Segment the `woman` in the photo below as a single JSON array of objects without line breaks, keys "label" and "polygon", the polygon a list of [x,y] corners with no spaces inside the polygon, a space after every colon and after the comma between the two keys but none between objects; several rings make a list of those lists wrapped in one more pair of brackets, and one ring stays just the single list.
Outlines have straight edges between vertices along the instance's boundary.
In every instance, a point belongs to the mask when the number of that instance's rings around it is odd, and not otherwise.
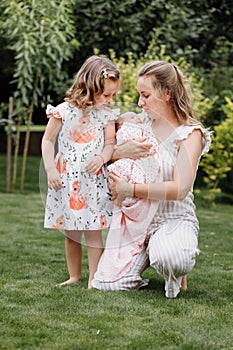
[{"label": "woman", "polygon": [[[151,127],[159,145],[159,152],[162,164],[163,181],[159,183],[143,184],[131,184],[123,181],[111,173],[110,177],[113,182],[110,186],[113,201],[117,199],[118,203],[128,196],[161,201],[149,229],[150,237],[148,248],[142,250],[132,268],[119,280],[113,282],[98,280],[98,269],[92,284],[95,288],[107,290],[138,289],[147,284],[148,280],[142,280],[141,273],[148,264],[148,256],[150,264],[165,280],[165,294],[167,298],[175,298],[180,292],[182,276],[190,272],[195,264],[195,257],[199,254],[198,243],[198,235],[199,227],[193,200],[193,187],[200,158],[208,150],[210,143],[210,132],[203,127],[200,122],[195,119],[185,83],[185,79],[181,71],[173,64],[162,61],[156,61],[145,64],[139,71],[137,87],[139,94],[139,104],[151,121]],[[139,158],[145,156],[148,150],[148,143],[131,141],[118,147],[115,152],[114,157],[119,158],[127,157],[132,158]]]}]

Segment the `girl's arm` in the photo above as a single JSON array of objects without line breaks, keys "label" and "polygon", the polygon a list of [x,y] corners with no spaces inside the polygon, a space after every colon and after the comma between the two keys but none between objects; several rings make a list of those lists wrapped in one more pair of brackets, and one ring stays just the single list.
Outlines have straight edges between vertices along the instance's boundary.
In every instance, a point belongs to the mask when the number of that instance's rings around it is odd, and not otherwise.
[{"label": "girl's arm", "polygon": [[45,169],[47,174],[48,182],[48,187],[52,189],[53,187],[56,191],[57,190],[61,189],[63,187],[60,175],[56,167],[54,159],[54,148],[57,137],[58,134],[61,127],[62,120],[59,118],[51,117],[48,123],[44,134],[42,140],[42,156],[44,164]]},{"label": "girl's arm", "polygon": [[115,200],[119,195],[118,202],[122,200],[126,197],[134,197],[156,200],[180,200],[184,199],[192,186],[194,182],[198,165],[202,150],[201,131],[195,129],[189,137],[181,142],[179,152],[173,174],[173,180],[159,183],[143,184],[138,184],[134,185],[122,181],[113,174],[109,174],[109,176],[114,182],[109,186],[112,196],[112,200]]},{"label": "girl's arm", "polygon": [[115,122],[110,120],[104,129],[104,147],[101,153],[100,153],[96,155],[88,161],[85,167],[86,172],[95,174],[101,167],[111,159],[113,154],[115,142]]}]

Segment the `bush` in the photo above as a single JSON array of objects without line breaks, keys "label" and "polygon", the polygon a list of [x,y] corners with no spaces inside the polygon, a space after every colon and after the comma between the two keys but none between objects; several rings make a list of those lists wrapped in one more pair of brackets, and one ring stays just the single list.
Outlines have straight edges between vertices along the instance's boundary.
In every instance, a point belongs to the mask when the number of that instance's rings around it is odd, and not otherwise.
[{"label": "bush", "polygon": [[206,183],[209,190],[208,194],[206,197],[207,200],[214,200],[221,192],[220,184],[220,180],[226,178],[228,174],[232,169],[233,163],[233,142],[232,144],[233,136],[233,102],[228,98],[226,98],[226,104],[222,108],[226,116],[226,119],[222,121],[219,125],[215,126],[209,153],[205,155],[201,162],[201,166],[202,166],[206,174],[204,177],[204,182]]}]

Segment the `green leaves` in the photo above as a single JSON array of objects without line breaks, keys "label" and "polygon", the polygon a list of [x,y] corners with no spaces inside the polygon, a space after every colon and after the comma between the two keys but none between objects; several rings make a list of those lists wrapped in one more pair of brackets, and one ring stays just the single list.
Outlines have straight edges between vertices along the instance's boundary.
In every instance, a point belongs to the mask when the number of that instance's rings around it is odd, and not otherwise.
[{"label": "green leaves", "polygon": [[27,126],[23,154],[20,189],[23,193],[24,185],[27,153],[29,144],[30,130],[34,108],[36,106],[43,105],[48,98],[46,92],[55,89],[57,83],[61,82],[65,79],[66,75],[62,70],[62,66],[63,62],[71,58],[74,50],[77,46],[77,42],[73,41],[75,34],[75,27],[73,21],[72,0],[52,1],[43,0],[39,1],[31,0],[26,0],[19,2],[16,0],[9,1],[3,0],[0,5],[0,9],[3,9],[0,26],[3,36],[8,42],[8,48],[14,52],[14,71],[13,76],[16,89],[14,94],[15,110],[17,113],[19,122],[24,121]]},{"label": "green leaves", "polygon": [[204,180],[210,190],[215,190],[219,191],[219,182],[226,177],[228,172],[233,168],[233,106],[233,102],[228,98],[226,98],[226,104],[223,108],[227,118],[218,125],[214,127],[214,134],[212,139],[212,143],[210,148],[210,152],[205,155],[201,162],[201,166],[202,166],[207,176],[204,177]]},{"label": "green leaves", "polygon": [[[62,72],[62,66],[63,62],[70,59],[78,45],[78,43],[75,38],[75,27],[73,21],[72,5],[73,1],[69,0],[57,1],[49,1],[43,0],[39,2],[26,0],[20,2],[3,0],[4,16],[5,20],[3,24],[3,35],[8,41],[8,47],[15,52],[15,65],[13,77],[17,88],[17,99],[20,99],[23,105],[28,106],[33,101],[36,106],[38,103],[38,94],[41,98],[43,103],[47,97],[44,93],[45,90],[53,89],[57,82],[64,80],[66,74]],[[39,77],[37,86],[35,86],[35,76]]]}]

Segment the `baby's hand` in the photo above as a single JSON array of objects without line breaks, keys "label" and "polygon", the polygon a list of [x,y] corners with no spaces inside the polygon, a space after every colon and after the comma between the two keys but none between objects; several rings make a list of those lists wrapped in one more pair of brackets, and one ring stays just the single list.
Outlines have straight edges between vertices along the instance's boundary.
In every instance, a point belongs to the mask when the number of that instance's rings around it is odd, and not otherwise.
[{"label": "baby's hand", "polygon": [[56,168],[52,168],[51,170],[47,171],[48,184],[48,188],[52,189],[59,190],[62,188],[63,188],[62,180],[61,179],[60,174]]},{"label": "baby's hand", "polygon": [[94,174],[96,174],[101,167],[103,166],[104,162],[104,160],[102,156],[100,155],[96,155],[88,161],[84,169],[87,173]]}]

